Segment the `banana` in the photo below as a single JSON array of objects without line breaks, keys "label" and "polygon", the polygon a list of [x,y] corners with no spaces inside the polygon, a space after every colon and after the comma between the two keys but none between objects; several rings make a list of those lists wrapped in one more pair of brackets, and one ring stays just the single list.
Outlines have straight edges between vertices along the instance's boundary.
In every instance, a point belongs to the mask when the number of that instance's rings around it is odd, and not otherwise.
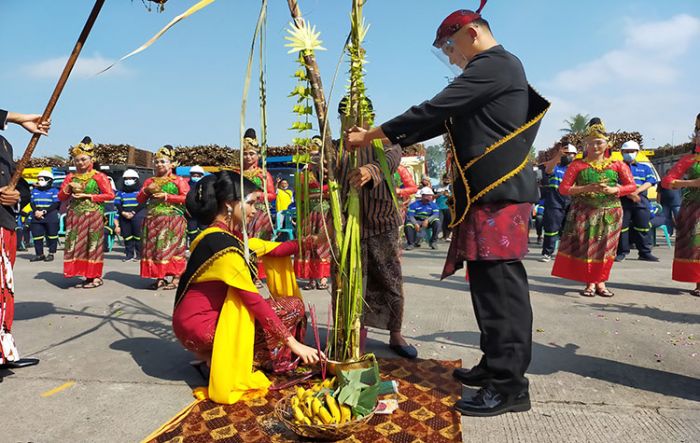
[{"label": "banana", "polygon": [[294,417],[296,421],[304,421],[305,416],[301,409],[297,406],[292,408]]},{"label": "banana", "polygon": [[334,419],[326,408],[326,407],[322,406],[319,410],[319,414],[318,415],[323,423],[325,424],[329,424],[334,423]]},{"label": "banana", "polygon": [[315,416],[312,421],[314,425],[321,426],[319,425],[323,425],[323,423],[319,417],[317,416]]},{"label": "banana", "polygon": [[298,386],[296,388],[296,397],[300,400],[302,400],[306,390]]},{"label": "banana", "polygon": [[335,399],[330,394],[326,394],[325,399],[329,412],[331,413],[333,418],[336,423],[339,423],[341,418],[340,411],[337,403]]},{"label": "banana", "polygon": [[311,421],[308,417],[304,417],[303,423],[305,423],[305,424],[310,426],[311,425]]},{"label": "banana", "polygon": [[313,400],[316,398],[312,397],[308,397],[310,398],[305,399],[305,404],[304,402],[306,413],[307,411],[306,416],[310,418],[314,416],[313,407],[312,408]]},{"label": "banana", "polygon": [[340,412],[341,418],[340,423],[345,423],[349,421],[350,421],[352,414],[350,407],[346,405],[340,405]]},{"label": "banana", "polygon": [[314,397],[312,401],[312,410],[314,415],[318,415],[319,409],[321,408],[322,404],[322,403],[318,398]]},{"label": "banana", "polygon": [[290,403],[292,407],[299,406],[299,401],[298,397],[294,396],[292,397],[291,398]]}]

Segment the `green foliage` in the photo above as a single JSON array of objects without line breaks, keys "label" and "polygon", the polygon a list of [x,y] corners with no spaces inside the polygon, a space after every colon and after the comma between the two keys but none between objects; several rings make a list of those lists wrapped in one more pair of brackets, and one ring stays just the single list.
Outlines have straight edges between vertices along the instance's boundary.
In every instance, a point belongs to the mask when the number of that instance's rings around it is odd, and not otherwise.
[{"label": "green foliage", "polygon": [[591,117],[588,114],[584,115],[579,113],[575,115],[564,121],[564,122],[567,127],[559,130],[568,134],[581,134],[585,133],[587,124]]}]

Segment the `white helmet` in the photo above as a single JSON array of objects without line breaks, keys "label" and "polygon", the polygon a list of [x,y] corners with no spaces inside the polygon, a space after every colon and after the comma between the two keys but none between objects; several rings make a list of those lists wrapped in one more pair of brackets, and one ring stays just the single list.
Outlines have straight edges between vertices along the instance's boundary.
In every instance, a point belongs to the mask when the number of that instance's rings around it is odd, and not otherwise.
[{"label": "white helmet", "polygon": [[200,166],[198,165],[194,165],[196,166],[191,167],[189,173],[190,175],[196,173],[198,173],[204,175],[205,173],[204,169]]},{"label": "white helmet", "polygon": [[577,148],[573,145],[571,144],[569,144],[564,148],[566,153],[569,154],[567,153],[577,154],[578,152]]},{"label": "white helmet", "polygon": [[129,169],[125,170],[122,176],[122,178],[134,178],[138,179],[140,177],[139,176],[138,172],[132,169]]},{"label": "white helmet", "polygon": [[53,180],[55,178],[50,170],[43,170],[39,172],[37,178],[42,177]]},{"label": "white helmet", "polygon": [[638,151],[640,150],[640,146],[639,145],[636,141],[631,140],[626,142],[621,146],[621,151],[630,150]]},{"label": "white helmet", "polygon": [[420,195],[434,195],[433,189],[427,186],[425,187],[423,187],[420,191]]}]

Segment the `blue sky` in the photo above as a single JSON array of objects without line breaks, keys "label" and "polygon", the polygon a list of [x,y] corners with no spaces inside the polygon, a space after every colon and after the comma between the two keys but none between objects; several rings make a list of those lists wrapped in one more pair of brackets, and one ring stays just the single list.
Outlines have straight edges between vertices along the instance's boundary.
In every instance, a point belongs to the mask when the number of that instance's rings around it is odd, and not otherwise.
[{"label": "blue sky", "polygon": [[[65,154],[68,147],[89,134],[97,142],[130,144],[152,150],[162,145],[216,144],[237,146],[242,89],[247,54],[259,8],[258,1],[219,0],[176,26],[145,52],[130,59],[97,78],[92,74],[139,46],[175,16],[194,4],[194,0],[169,0],[164,13],[147,12],[139,0],[108,0],[84,49],[80,60],[53,114],[54,125],[49,138],[42,138],[36,154]],[[578,112],[602,116],[609,129],[640,130],[649,146],[687,140],[695,116],[700,110],[700,56],[700,4],[699,0],[649,1],[566,1],[544,0],[517,1],[491,0],[483,11],[500,43],[522,59],[531,84],[554,103],[545,119],[535,146],[542,150],[559,138],[564,119]],[[475,8],[479,1],[429,1],[369,0],[364,13],[371,26],[366,43],[368,54],[367,83],[379,123],[438,93],[451,73],[430,51],[435,29],[445,16],[457,8]],[[0,109],[41,113],[93,2],[89,0],[0,0],[0,39],[3,43],[0,77]],[[269,145],[287,144],[294,135],[287,129],[294,120],[288,93],[294,86],[295,59],[283,45],[289,14],[284,0],[270,1],[267,43]],[[350,0],[299,0],[303,15],[320,30],[325,50],[317,54],[327,94],[348,28]],[[332,129],[337,137],[335,109],[346,82],[344,64],[331,99]],[[29,140],[28,133],[13,127],[5,132],[19,154]],[[253,81],[248,110],[248,125],[258,126],[257,83]]]}]

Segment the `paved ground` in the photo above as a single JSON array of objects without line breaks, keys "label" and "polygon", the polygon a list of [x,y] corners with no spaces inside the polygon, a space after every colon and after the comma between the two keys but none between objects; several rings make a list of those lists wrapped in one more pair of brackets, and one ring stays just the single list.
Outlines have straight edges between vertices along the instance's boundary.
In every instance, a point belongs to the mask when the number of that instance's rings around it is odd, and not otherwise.
[{"label": "paved ground", "polygon": [[[550,277],[551,264],[537,263],[534,253],[527,260],[535,315],[533,360],[530,370],[533,411],[492,418],[463,420],[464,441],[561,442],[700,442],[700,300],[684,292],[687,286],[670,281],[671,251],[664,246],[655,251],[663,260],[655,265],[630,259],[615,266],[610,287],[618,294],[612,299],[585,299],[577,296],[578,284]],[[20,254],[16,268],[17,298],[15,333],[22,355],[42,358],[39,366],[0,373],[0,399],[4,407],[0,417],[0,442],[134,442],[146,436],[191,401],[191,388],[203,382],[187,363],[191,358],[175,341],[169,325],[174,293],[145,291],[146,284],[138,278],[138,263],[121,263],[118,253],[108,255],[105,286],[97,290],[68,289],[73,282],[62,278],[60,255],[55,263],[29,264],[27,254]],[[404,266],[406,299],[405,333],[424,358],[461,359],[468,367],[479,359],[478,332],[463,276],[437,281],[447,246],[441,243],[439,251],[415,250],[405,255]],[[384,331],[371,331],[369,349],[381,356],[390,356],[383,344],[389,339]],[[306,293],[306,300],[317,305],[320,318],[324,318],[329,298],[325,292]]]}]

